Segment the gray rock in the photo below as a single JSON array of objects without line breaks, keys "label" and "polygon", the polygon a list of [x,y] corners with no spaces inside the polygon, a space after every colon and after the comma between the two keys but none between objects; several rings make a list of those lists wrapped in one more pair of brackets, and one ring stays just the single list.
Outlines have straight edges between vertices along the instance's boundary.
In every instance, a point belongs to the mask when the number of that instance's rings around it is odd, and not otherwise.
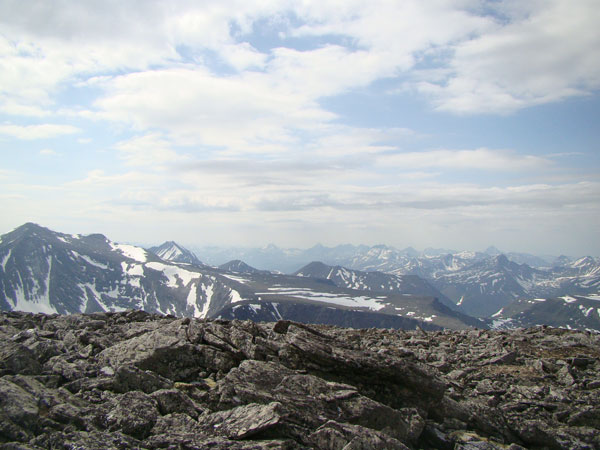
[{"label": "gray rock", "polygon": [[45,449],[78,450],[120,450],[139,449],[143,448],[138,440],[118,432],[105,432],[93,430],[92,431],[62,432],[41,435],[34,439],[31,443]]},{"label": "gray rock", "polygon": [[281,321],[277,324],[179,319],[134,312],[66,316],[16,313],[0,313],[0,447],[17,449],[134,448],[146,449],[389,448],[483,449],[562,448],[585,449],[600,448],[598,393],[600,336],[545,327],[507,332],[487,331],[406,331],[375,329],[346,329]]},{"label": "gray rock", "polygon": [[572,426],[583,426],[593,428],[600,429],[600,407],[588,407],[574,413],[569,419],[567,423]]},{"label": "gray rock", "polygon": [[566,364],[557,372],[557,377],[561,383],[562,384],[566,386],[570,386],[574,384],[575,382],[575,378],[573,377],[569,368]]},{"label": "gray rock", "polygon": [[114,374],[113,391],[124,393],[133,390],[139,390],[148,394],[161,389],[168,389],[173,386],[173,382],[149,370],[144,371],[132,365],[122,365],[117,368]]},{"label": "gray rock", "polygon": [[9,340],[5,340],[0,347],[0,376],[7,374],[39,374],[41,371],[41,365],[36,358],[34,353],[29,349],[23,345]]},{"label": "gray rock", "polygon": [[375,431],[359,425],[344,424],[333,421],[329,421],[309,436],[309,441],[317,448],[323,450],[335,450],[339,449],[348,450],[408,450],[408,447],[401,442],[383,433]]},{"label": "gray rock", "polygon": [[170,434],[187,435],[191,434],[202,437],[210,437],[210,434],[205,433],[205,430],[199,425],[198,421],[193,419],[188,415],[181,413],[174,413],[158,417],[152,431],[152,435]]},{"label": "gray rock", "polygon": [[107,428],[112,431],[120,431],[128,435],[138,439],[143,439],[149,435],[156,422],[159,415],[156,403],[151,397],[139,391],[133,391],[120,395],[111,401],[111,407],[104,419]]},{"label": "gray rock", "polygon": [[101,362],[115,368],[125,365],[133,365],[143,370],[151,370],[174,381],[186,381],[195,377],[201,369],[212,368],[219,370],[227,371],[237,365],[233,357],[220,349],[207,345],[195,345],[190,340],[190,335],[186,326],[179,321],[175,321],[151,332],[140,335],[103,350],[98,356]]},{"label": "gray rock", "polygon": [[514,363],[517,357],[517,353],[513,351],[496,356],[486,360],[481,364],[510,364]]},{"label": "gray rock", "polygon": [[234,408],[230,410],[217,412],[200,417],[201,426],[205,431],[209,432],[232,439],[244,439],[271,429],[282,423],[286,414],[281,403],[273,402],[266,405],[254,404],[250,404]]},{"label": "gray rock", "polygon": [[39,409],[35,398],[20,387],[3,378],[0,378],[0,436],[6,440],[24,441],[39,429]]},{"label": "gray rock", "polygon": [[202,408],[198,406],[186,395],[179,390],[175,389],[162,389],[153,392],[150,396],[156,401],[161,415],[165,415],[173,413],[182,413],[196,419],[200,413],[205,412]]}]

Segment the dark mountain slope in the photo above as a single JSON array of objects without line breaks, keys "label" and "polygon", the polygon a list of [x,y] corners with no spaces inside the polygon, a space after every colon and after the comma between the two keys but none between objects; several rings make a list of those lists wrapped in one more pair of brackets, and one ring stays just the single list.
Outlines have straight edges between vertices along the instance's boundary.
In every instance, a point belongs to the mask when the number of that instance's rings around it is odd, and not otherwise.
[{"label": "dark mountain slope", "polygon": [[434,297],[447,306],[451,308],[455,307],[454,303],[429,283],[416,275],[397,275],[374,271],[370,272],[365,272],[357,270],[349,269],[339,266],[329,266],[319,262],[312,262],[299,270],[294,274],[298,276],[309,277],[331,280],[336,286],[352,289],[386,293],[408,294],[418,296],[429,296]]}]

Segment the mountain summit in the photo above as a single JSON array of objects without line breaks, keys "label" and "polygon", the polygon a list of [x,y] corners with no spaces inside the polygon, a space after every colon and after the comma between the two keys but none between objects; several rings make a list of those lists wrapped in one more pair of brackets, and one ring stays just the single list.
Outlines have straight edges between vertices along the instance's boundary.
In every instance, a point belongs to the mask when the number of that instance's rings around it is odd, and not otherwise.
[{"label": "mountain summit", "polygon": [[173,241],[168,241],[159,246],[149,248],[150,251],[158,256],[162,259],[168,261],[198,265],[203,265],[203,264],[194,253]]}]

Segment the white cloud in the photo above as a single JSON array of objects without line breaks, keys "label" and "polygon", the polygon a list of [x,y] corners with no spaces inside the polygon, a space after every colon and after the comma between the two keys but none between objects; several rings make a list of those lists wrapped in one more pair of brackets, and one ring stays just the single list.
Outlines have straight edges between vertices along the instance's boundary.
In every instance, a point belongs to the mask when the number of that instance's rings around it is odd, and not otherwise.
[{"label": "white cloud", "polygon": [[327,121],[335,116],[321,108],[310,99],[270,84],[259,75],[237,76],[225,78],[214,76],[204,70],[184,68],[130,74],[115,78],[107,85],[108,95],[96,102],[100,117],[121,122],[130,123],[139,130],[161,129],[170,133],[171,138],[182,143],[190,143],[229,150],[233,152],[279,152],[296,139],[289,128],[300,129],[311,126],[316,122]]},{"label": "white cloud", "polygon": [[418,89],[432,98],[438,109],[460,113],[506,113],[529,106],[558,101],[575,96],[586,95],[600,88],[600,34],[597,27],[600,22],[600,9],[594,0],[572,2],[560,0],[541,2],[504,2],[497,5],[499,13],[509,17],[508,23],[499,23],[493,28],[470,39],[456,43],[453,49],[454,53],[448,65],[448,76],[442,81],[427,79],[428,73],[424,72],[425,79],[418,83]]},{"label": "white cloud", "polygon": [[[99,156],[98,146],[108,149],[96,160],[103,168],[61,188],[60,205],[50,202],[42,187],[3,186],[3,191],[26,198],[49,212],[86,210],[90,217],[130,220],[142,211],[147,223],[165,223],[173,217],[194,223],[213,223],[215,234],[264,221],[278,228],[293,221],[296,232],[311,229],[310,223],[389,236],[433,232],[445,234],[444,223],[456,224],[455,234],[478,231],[469,223],[521,223],[525,217],[558,215],[564,223],[577,221],[577,210],[589,219],[598,216],[598,184],[568,182],[550,183],[550,175],[568,176],[553,159],[559,155],[535,156],[491,148],[419,151],[420,131],[403,128],[409,119],[417,126],[423,118],[385,117],[388,128],[347,123],[326,107],[331,97],[359,92],[369,96],[398,85],[427,97],[438,110],[454,113],[508,113],[530,106],[593,93],[600,85],[599,9],[593,0],[573,2],[552,0],[486,2],[478,0],[330,1],[225,0],[218,2],[140,0],[91,2],[0,1],[0,111],[12,121],[0,125],[0,136],[21,139],[43,139],[81,132],[76,126],[48,124],[26,125],[9,116],[38,117],[57,116],[83,122],[90,119],[95,143],[82,149]],[[464,177],[463,185],[447,181],[449,174]],[[92,142],[87,134],[78,143]],[[537,184],[525,179],[533,174]],[[501,146],[497,141],[481,145]]]},{"label": "white cloud", "polygon": [[181,164],[190,159],[179,154],[171,148],[171,144],[161,136],[157,134],[146,134],[148,135],[138,136],[125,141],[120,142],[115,145],[116,150],[120,153],[121,158],[125,160],[126,164],[130,166],[146,167],[155,170],[164,168],[165,165]]},{"label": "white cloud", "polygon": [[439,168],[455,170],[467,170],[478,169],[492,171],[520,171],[525,170],[536,171],[550,166],[550,161],[540,157],[529,155],[522,155],[512,151],[481,148],[473,150],[436,150],[417,152],[408,152],[389,154],[379,156],[379,164],[383,166],[390,166],[408,169]]},{"label": "white cloud", "polygon": [[52,149],[44,149],[40,150],[39,154],[43,156],[58,156],[59,154],[59,153]]},{"label": "white cloud", "polygon": [[31,140],[55,138],[56,137],[78,133],[82,130],[78,128],[70,125],[46,124],[34,125],[21,125],[5,124],[0,126],[0,135],[4,135],[23,140]]},{"label": "white cloud", "polygon": [[[0,108],[13,114],[42,115],[54,106],[57,94],[66,84],[83,85],[88,78],[126,72],[125,78],[151,69],[163,71],[183,63],[194,64],[194,70],[201,72],[217,63],[228,65],[250,88],[275,89],[281,95],[297,95],[304,106],[321,98],[364,86],[386,77],[412,78],[417,64],[433,56],[433,70],[420,71],[414,86],[432,99],[438,109],[456,112],[508,112],[524,107],[588,93],[600,85],[600,37],[596,30],[600,12],[594,0],[568,1],[482,3],[476,0],[422,2],[417,0],[364,2],[360,1],[244,2],[233,0],[201,5],[182,0],[168,5],[158,1],[134,2],[104,2],[102,8],[89,2],[48,6],[44,1],[4,2],[0,7],[0,57]],[[281,44],[261,52],[248,41],[258,24],[280,31],[284,37],[324,39],[317,46],[301,51]],[[480,14],[486,7],[507,20],[501,22],[491,15]],[[209,74],[232,86],[235,80]],[[283,105],[280,114],[288,114],[288,109]],[[101,101],[108,107],[110,95]],[[170,126],[168,117],[163,126]]]}]

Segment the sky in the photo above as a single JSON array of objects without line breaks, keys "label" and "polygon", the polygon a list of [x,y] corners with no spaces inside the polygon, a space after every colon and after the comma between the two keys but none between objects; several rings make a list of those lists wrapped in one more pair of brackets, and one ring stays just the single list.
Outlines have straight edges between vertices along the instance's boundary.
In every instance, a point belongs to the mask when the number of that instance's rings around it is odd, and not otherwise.
[{"label": "sky", "polygon": [[69,234],[100,232],[117,241],[155,245],[167,240],[196,245],[305,247],[348,243],[481,250],[492,244],[503,250],[541,254],[600,255],[600,11],[597,0],[319,0],[119,1],[65,0],[0,0],[0,234],[29,221]]}]

